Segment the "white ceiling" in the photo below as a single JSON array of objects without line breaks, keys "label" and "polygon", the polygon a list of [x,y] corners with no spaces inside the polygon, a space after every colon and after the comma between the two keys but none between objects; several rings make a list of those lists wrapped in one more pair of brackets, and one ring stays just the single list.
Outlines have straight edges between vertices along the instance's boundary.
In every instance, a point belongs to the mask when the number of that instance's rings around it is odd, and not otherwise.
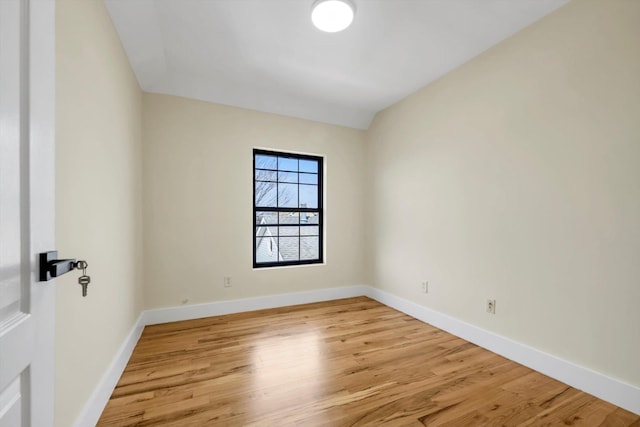
[{"label": "white ceiling", "polygon": [[104,0],[142,89],[149,92],[169,94],[363,129],[367,128],[376,113],[401,99],[564,4],[568,0],[355,0],[356,13],[353,25],[340,33],[324,33],[314,28],[309,18],[313,0]]}]

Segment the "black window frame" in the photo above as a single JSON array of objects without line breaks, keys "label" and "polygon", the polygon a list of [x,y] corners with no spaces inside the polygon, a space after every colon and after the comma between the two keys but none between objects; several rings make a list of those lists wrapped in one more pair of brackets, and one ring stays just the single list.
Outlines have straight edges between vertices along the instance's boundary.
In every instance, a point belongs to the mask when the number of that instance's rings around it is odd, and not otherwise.
[{"label": "black window frame", "polygon": [[[252,230],[253,262],[253,268],[261,268],[318,264],[324,263],[324,216],[323,199],[324,193],[323,189],[324,185],[324,158],[320,156],[262,149],[253,149],[253,226]],[[256,206],[256,162],[256,156],[262,155],[301,160],[308,160],[317,162],[318,166],[317,176],[318,180],[317,187],[317,208],[306,208],[299,207],[299,200],[298,207],[274,207]],[[303,213],[315,213],[318,217],[318,224],[303,224],[299,221],[298,227],[313,226],[318,226],[318,259],[303,260],[299,259],[301,254],[299,245],[298,260],[291,261],[257,262],[257,239],[256,230],[258,229],[257,218],[257,212],[276,212],[279,218],[280,213],[298,212],[298,216]],[[299,230],[298,240],[300,246],[300,238],[305,236]],[[279,193],[277,187],[279,183],[276,177],[276,194]],[[277,169],[271,170],[277,173],[280,169],[276,166]],[[276,227],[280,226],[279,219]]]}]

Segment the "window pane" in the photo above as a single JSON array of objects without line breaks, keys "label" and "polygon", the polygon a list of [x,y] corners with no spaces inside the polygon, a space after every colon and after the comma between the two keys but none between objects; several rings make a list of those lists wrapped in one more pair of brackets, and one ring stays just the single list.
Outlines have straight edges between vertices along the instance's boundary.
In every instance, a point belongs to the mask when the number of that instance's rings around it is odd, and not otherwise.
[{"label": "window pane", "polygon": [[314,185],[300,185],[299,191],[300,195],[300,207],[313,208],[318,208],[318,186]]},{"label": "window pane", "polygon": [[255,172],[255,180],[258,181],[270,181],[274,182],[277,181],[277,171],[270,170],[256,169]]},{"label": "window pane", "polygon": [[279,157],[278,158],[278,169],[282,171],[290,171],[297,172],[298,170],[298,159],[293,158]]},{"label": "window pane", "polygon": [[303,224],[320,224],[319,218],[317,213],[313,212],[305,212],[307,218],[303,218],[302,213],[301,211],[300,216],[300,223]]},{"label": "window pane", "polygon": [[300,235],[306,236],[310,236],[310,235],[314,236],[318,236],[319,234],[319,227],[317,226],[302,226],[304,227],[300,227]]},{"label": "window pane", "polygon": [[306,212],[300,212],[300,222],[301,224],[305,224],[309,223],[309,219],[310,213]]},{"label": "window pane", "polygon": [[298,174],[294,172],[278,172],[278,181],[280,182],[297,183],[298,181]]},{"label": "window pane", "polygon": [[317,184],[318,182],[318,175],[316,174],[300,173],[299,177],[299,181],[300,183],[309,184]]},{"label": "window pane", "polygon": [[285,227],[278,227],[280,228],[279,233],[280,236],[297,236],[300,234],[299,231],[299,227],[294,227],[289,226]]},{"label": "window pane", "polygon": [[319,237],[300,237],[300,260],[308,260],[319,259]]},{"label": "window pane", "polygon": [[277,237],[278,235],[278,227],[261,226],[257,226],[259,227],[256,227],[256,232],[255,236],[259,238],[266,237]]},{"label": "window pane", "polygon": [[299,214],[296,212],[280,212],[279,215],[279,224],[299,224]]},{"label": "window pane", "polygon": [[278,184],[278,207],[298,207],[298,184]]},{"label": "window pane", "polygon": [[279,255],[283,261],[299,261],[299,237],[279,237]]},{"label": "window pane", "polygon": [[267,169],[277,169],[277,157],[273,156],[261,155],[256,155],[255,158],[255,166],[256,168]]},{"label": "window pane", "polygon": [[277,224],[278,222],[277,212],[267,212],[259,211],[257,212],[256,213],[256,223],[257,225],[266,224]]},{"label": "window pane", "polygon": [[299,168],[300,172],[306,172],[317,173],[318,171],[318,162],[313,160],[302,160],[302,158],[299,162]]},{"label": "window pane", "polygon": [[279,256],[277,248],[277,237],[272,237],[264,236],[262,237],[256,237],[255,242],[256,248],[255,246],[256,260],[257,263],[276,262],[279,260]]},{"label": "window pane", "polygon": [[255,182],[255,200],[256,206],[265,207],[276,207],[277,201],[277,186],[275,183],[261,182]]}]

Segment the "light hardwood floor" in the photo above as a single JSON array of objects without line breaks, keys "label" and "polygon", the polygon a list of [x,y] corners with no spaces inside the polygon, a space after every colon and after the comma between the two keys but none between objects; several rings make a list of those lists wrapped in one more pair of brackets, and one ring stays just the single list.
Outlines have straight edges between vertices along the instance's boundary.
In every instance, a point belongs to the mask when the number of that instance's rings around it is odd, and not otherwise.
[{"label": "light hardwood floor", "polygon": [[640,417],[568,386],[367,298],[355,298],[150,326],[146,328],[99,422],[98,426],[136,426],[159,425],[182,426],[353,426],[374,425],[397,426],[631,426],[640,427]]}]

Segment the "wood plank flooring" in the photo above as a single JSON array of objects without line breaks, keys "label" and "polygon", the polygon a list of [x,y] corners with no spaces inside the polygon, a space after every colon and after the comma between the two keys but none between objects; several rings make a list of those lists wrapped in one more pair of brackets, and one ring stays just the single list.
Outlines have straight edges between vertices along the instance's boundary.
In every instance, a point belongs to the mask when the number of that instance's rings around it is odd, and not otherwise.
[{"label": "wood plank flooring", "polygon": [[99,426],[350,426],[380,425],[389,426],[640,426],[640,417],[545,376],[365,297],[206,318],[146,327],[123,374],[99,422]]}]

